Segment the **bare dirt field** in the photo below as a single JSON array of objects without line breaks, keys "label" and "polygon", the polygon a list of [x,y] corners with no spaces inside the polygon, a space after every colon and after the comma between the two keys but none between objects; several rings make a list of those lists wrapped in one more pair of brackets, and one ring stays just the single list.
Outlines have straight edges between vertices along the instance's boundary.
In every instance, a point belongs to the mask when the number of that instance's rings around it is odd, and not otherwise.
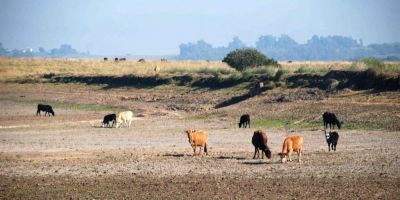
[{"label": "bare dirt field", "polygon": [[[237,104],[219,109],[214,109],[215,104],[237,94],[233,91],[209,91],[162,87],[142,89],[124,88],[105,90],[99,87],[69,84],[22,84],[0,83],[0,92],[0,199],[110,199],[114,198],[151,199],[323,199],[398,199],[400,194],[400,160],[399,156],[400,134],[394,124],[395,130],[366,130],[345,128],[339,131],[340,137],[337,152],[329,152],[321,125],[313,128],[295,128],[304,138],[304,155],[300,164],[296,161],[282,164],[277,155],[286,136],[293,133],[283,127],[264,128],[261,123],[245,130],[237,127],[238,117],[245,112],[250,113],[254,122],[258,118],[286,118],[292,115],[295,122],[314,120],[319,121],[323,111],[336,109],[347,120],[365,119],[363,123],[372,123],[376,117],[396,120],[400,118],[398,92],[374,94],[362,93],[353,91],[335,94],[322,94],[315,98],[299,100],[294,99],[283,103],[275,102],[277,94],[272,93],[251,98]],[[209,156],[192,156],[192,150],[183,131],[190,128],[201,129],[209,132]],[[102,117],[106,114],[125,109],[133,110],[136,115],[131,128],[100,128]],[[254,151],[251,141],[252,133],[259,128],[265,130],[269,137],[269,145],[273,153],[272,159],[252,159]],[[56,117],[35,116],[36,106],[39,101],[52,102],[56,113]],[[113,106],[100,108],[92,106],[97,104]],[[275,91],[281,94],[286,91]]]}]

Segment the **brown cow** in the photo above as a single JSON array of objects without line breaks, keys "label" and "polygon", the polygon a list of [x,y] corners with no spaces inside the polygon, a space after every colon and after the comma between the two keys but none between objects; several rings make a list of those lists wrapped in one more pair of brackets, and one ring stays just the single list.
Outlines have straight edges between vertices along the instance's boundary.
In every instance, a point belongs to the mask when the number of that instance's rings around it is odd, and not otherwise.
[{"label": "brown cow", "polygon": [[293,151],[297,152],[298,156],[298,162],[301,162],[301,154],[303,154],[303,139],[301,135],[296,134],[296,135],[289,136],[285,138],[282,149],[282,152],[278,154],[281,158],[282,163],[285,163],[287,158],[288,158],[289,161],[292,161],[291,156],[291,155]]},{"label": "brown cow", "polygon": [[204,151],[207,156],[208,154],[207,149],[207,145],[208,135],[205,131],[199,130],[194,130],[190,129],[185,131],[187,134],[189,142],[193,149],[194,153],[193,155],[195,156],[196,154],[196,147],[199,146],[200,148],[198,156],[199,155],[200,155],[202,147],[204,147]]}]

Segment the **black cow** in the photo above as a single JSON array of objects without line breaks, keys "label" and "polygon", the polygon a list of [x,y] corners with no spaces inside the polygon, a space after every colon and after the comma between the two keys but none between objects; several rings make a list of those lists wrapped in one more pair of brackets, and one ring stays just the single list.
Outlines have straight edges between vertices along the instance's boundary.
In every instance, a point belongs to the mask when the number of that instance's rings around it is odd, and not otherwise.
[{"label": "black cow", "polygon": [[336,151],[336,147],[338,142],[339,136],[340,135],[336,132],[331,132],[327,133],[326,130],[324,130],[325,134],[326,140],[328,144],[329,152],[331,149],[331,147],[333,151]]},{"label": "black cow", "polygon": [[262,155],[262,159],[264,159],[264,155],[265,153],[266,157],[270,159],[271,157],[271,152],[267,144],[268,141],[267,134],[261,130],[258,130],[254,132],[252,139],[252,144],[253,144],[255,148],[255,152],[253,158],[254,159],[256,158],[256,154],[258,159],[259,155],[259,151],[260,149],[263,153],[260,155]]},{"label": "black cow", "polygon": [[126,58],[120,58],[119,61],[126,61]]},{"label": "black cow", "polygon": [[51,113],[54,117],[55,115],[55,114],[51,106],[49,105],[38,104],[37,108],[36,117],[37,115],[41,115],[40,113],[41,111],[45,112],[45,117],[46,115],[47,113],[49,117]]},{"label": "black cow", "polygon": [[110,127],[110,124],[108,123],[112,122],[111,128],[112,127],[113,127],[116,121],[116,114],[111,114],[104,116],[104,118],[102,123],[102,127]]},{"label": "black cow", "polygon": [[114,58],[115,62],[118,62],[120,60],[116,57]]},{"label": "black cow", "polygon": [[247,128],[247,124],[248,125],[250,129],[250,116],[247,114],[245,114],[240,117],[239,128],[244,127],[242,128]]},{"label": "black cow", "polygon": [[145,62],[145,59],[141,58],[138,60],[138,62],[143,63]]},{"label": "black cow", "polygon": [[334,129],[334,128],[336,124],[339,130],[341,127],[341,122],[339,121],[334,113],[326,112],[323,115],[323,120],[325,130],[326,128],[327,130],[328,124],[330,129]]},{"label": "black cow", "polygon": [[104,61],[108,61],[108,58],[106,57],[103,58]]}]

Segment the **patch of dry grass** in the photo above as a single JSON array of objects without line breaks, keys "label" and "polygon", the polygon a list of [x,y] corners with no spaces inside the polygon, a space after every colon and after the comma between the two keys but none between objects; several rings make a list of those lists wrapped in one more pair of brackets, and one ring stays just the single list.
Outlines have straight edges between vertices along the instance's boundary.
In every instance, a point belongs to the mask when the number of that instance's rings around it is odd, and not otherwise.
[{"label": "patch of dry grass", "polygon": [[133,74],[140,75],[155,75],[154,69],[156,65],[160,68],[159,74],[174,73],[177,71],[181,71],[185,73],[193,73],[216,70],[225,71],[229,71],[232,69],[224,63],[220,62],[192,61],[170,61],[166,62],[156,61],[147,61],[143,63],[140,63],[136,61],[129,61],[119,62],[84,59],[38,59],[40,58],[32,59],[18,59],[0,58],[0,81],[15,79],[21,77],[40,75],[49,73],[75,75],[106,75],[117,76]]},{"label": "patch of dry grass", "polygon": [[[238,72],[221,61],[174,61],[162,62],[159,60],[149,60],[141,64],[135,60],[131,60],[120,62],[96,60],[92,59],[55,59],[33,58],[0,58],[0,81],[13,80],[26,77],[37,77],[44,74],[53,73],[59,75],[73,75],[100,76],[98,75],[114,76],[131,75],[129,74],[150,76],[159,75],[205,74],[212,75],[237,75]],[[362,62],[338,61],[307,61],[297,62],[280,62],[282,69],[288,73],[306,73],[323,74],[333,70],[365,70],[371,67]],[[385,62],[385,71],[400,73],[400,62]],[[270,73],[271,71],[268,66],[262,66],[255,69],[247,70],[243,73],[250,76],[255,73]],[[155,66],[158,66],[159,70],[156,74],[154,70]]]}]

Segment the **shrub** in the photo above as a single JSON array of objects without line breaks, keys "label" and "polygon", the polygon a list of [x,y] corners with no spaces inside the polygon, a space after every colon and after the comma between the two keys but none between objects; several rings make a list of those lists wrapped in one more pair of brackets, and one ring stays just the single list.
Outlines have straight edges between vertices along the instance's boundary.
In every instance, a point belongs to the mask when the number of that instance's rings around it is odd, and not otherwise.
[{"label": "shrub", "polygon": [[252,68],[257,66],[268,65],[277,65],[276,61],[272,59],[268,59],[264,54],[255,49],[248,48],[246,49],[237,49],[227,54],[225,58],[221,61],[226,63],[230,66],[234,68],[239,71],[243,71],[247,68]]},{"label": "shrub", "polygon": [[369,58],[365,58],[360,61],[364,63],[370,68],[377,68],[384,69],[385,67],[385,66],[384,62],[380,60],[373,57],[367,57]]},{"label": "shrub", "polygon": [[279,69],[276,73],[275,76],[275,80],[279,82],[284,80],[286,79],[288,75],[288,71],[283,69]]}]

